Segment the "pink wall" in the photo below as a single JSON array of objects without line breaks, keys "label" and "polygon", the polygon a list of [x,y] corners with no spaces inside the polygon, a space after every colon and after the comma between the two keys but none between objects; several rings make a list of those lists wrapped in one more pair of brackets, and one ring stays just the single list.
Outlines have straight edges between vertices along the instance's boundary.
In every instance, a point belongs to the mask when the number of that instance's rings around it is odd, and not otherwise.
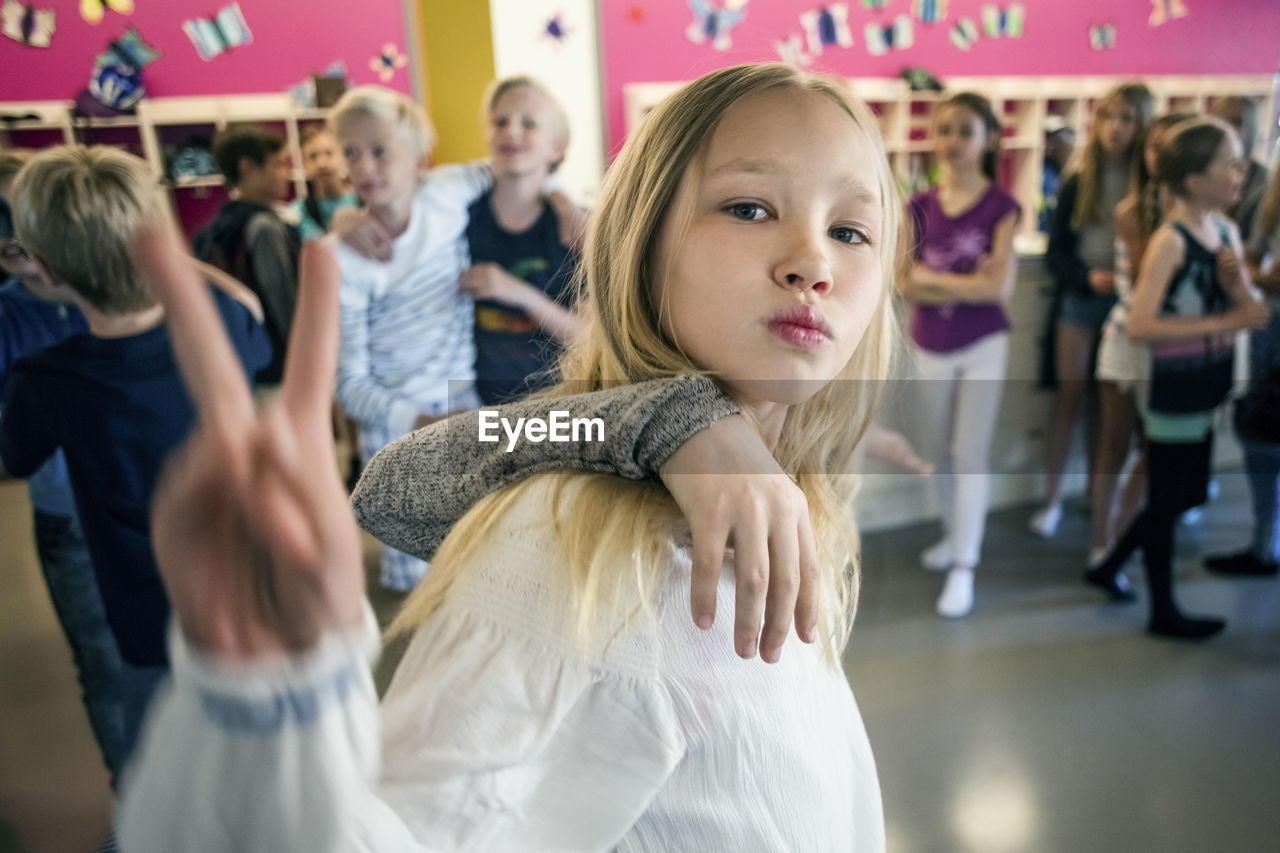
[{"label": "pink wall", "polygon": [[[912,15],[912,0],[887,0],[882,9],[868,9],[862,0],[846,0],[847,16],[853,47],[826,47],[812,67],[848,76],[895,76],[905,66],[923,66],[943,78],[949,75],[1117,74],[1274,73],[1280,63],[1280,3],[1275,0],[1182,0],[1190,14],[1152,28],[1147,21],[1153,5],[1145,0],[1113,0],[1108,4],[1070,0],[1022,0],[1027,10],[1022,38],[989,39],[982,34],[966,53],[955,46],[949,36],[960,17],[971,17],[981,30],[980,8],[987,0],[938,0],[946,9],[946,19],[928,25],[913,17],[914,46],[877,57],[869,54],[863,28],[871,21],[888,23],[901,14]],[[794,34],[804,39],[800,14],[827,5],[809,0],[754,0],[743,5],[746,16],[729,34],[732,45],[722,53],[707,42],[695,44],[685,34],[694,18],[686,3],[676,0],[600,0],[601,40],[611,148],[616,150],[623,138],[622,85],[629,82],[688,80],[714,69],[737,63],[780,59],[774,44]],[[1115,49],[1094,51],[1089,44],[1089,26],[1114,22],[1116,33]],[[708,4],[723,8],[725,0],[708,0]]]},{"label": "pink wall", "polygon": [[[56,27],[49,49],[28,47],[5,37],[0,39],[0,101],[72,99],[88,82],[95,57],[130,25],[138,29],[147,43],[160,50],[163,55],[144,70],[143,78],[151,96],[172,96],[283,91],[339,59],[345,60],[350,80],[357,83],[380,82],[368,63],[391,41],[404,53],[408,52],[401,0],[360,0],[348,3],[287,0],[238,0],[254,42],[203,62],[181,27],[184,20],[199,15],[211,15],[228,4],[230,0],[134,0],[135,12],[127,17],[109,10],[95,27],[80,17],[80,0],[33,0],[36,9],[54,9]],[[412,89],[409,67],[403,67],[387,85],[409,93]]]}]

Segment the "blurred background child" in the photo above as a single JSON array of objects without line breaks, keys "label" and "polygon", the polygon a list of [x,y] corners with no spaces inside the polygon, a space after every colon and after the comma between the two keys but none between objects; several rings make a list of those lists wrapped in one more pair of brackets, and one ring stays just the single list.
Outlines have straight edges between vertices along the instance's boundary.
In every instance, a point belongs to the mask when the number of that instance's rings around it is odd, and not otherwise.
[{"label": "blurred background child", "polygon": [[561,228],[555,211],[546,198],[548,178],[563,160],[570,136],[566,112],[542,85],[527,76],[496,81],[485,95],[485,110],[494,186],[468,209],[467,237],[472,265],[460,277],[461,288],[475,300],[476,389],[485,405],[506,402],[554,381],[550,372],[564,343],[576,333],[580,323],[570,307],[578,254],[561,242]]},{"label": "blurred background child", "polygon": [[1003,306],[1011,296],[1017,266],[1011,243],[1021,210],[1017,202],[995,184],[1001,126],[987,98],[968,92],[954,95],[937,105],[933,123],[934,145],[941,165],[939,185],[910,199],[909,211],[915,230],[914,263],[902,283],[903,294],[915,303],[910,329],[919,368],[919,396],[924,423],[935,430],[934,454],[944,529],[944,538],[921,555],[925,568],[949,572],[935,610],[945,618],[967,616],[973,605],[973,571],[979,560],[984,535],[989,487],[988,459],[1005,373],[1010,322]]},{"label": "blurred background child", "polygon": [[1134,159],[1140,154],[1137,141],[1153,111],[1153,96],[1145,84],[1129,83],[1115,87],[1098,103],[1080,167],[1062,186],[1045,260],[1057,286],[1050,316],[1051,356],[1057,388],[1045,446],[1046,492],[1044,504],[1030,519],[1031,531],[1047,539],[1055,534],[1062,515],[1062,476],[1082,409],[1086,411],[1086,468],[1092,474],[1096,455],[1097,415],[1089,400],[1093,386],[1094,356],[1102,326],[1116,299],[1114,278],[1115,254],[1114,208],[1128,191]]}]

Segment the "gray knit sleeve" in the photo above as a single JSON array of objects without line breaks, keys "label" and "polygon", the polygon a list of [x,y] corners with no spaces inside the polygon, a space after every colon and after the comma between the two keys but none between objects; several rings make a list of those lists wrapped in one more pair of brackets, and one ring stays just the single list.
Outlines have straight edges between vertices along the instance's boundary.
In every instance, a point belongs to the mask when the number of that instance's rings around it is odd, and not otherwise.
[{"label": "gray knit sleeve", "polygon": [[527,400],[498,407],[498,414],[513,424],[518,417],[547,418],[549,410],[567,410],[574,418],[598,418],[605,424],[604,441],[534,442],[520,440],[509,453],[505,435],[496,443],[479,442],[480,419],[478,410],[460,414],[394,441],[372,458],[351,497],[360,526],[385,544],[428,561],[455,523],[481,498],[505,486],[538,473],[566,468],[614,474],[631,479],[651,478],[678,447],[696,433],[740,410],[709,378],[692,376],[657,380],[562,398]]}]

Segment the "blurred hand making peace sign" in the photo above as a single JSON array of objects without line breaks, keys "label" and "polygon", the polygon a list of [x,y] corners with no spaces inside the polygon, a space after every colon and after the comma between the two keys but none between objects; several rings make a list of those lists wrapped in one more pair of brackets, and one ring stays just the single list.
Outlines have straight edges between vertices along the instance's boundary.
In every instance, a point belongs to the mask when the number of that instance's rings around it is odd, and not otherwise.
[{"label": "blurred hand making peace sign", "polygon": [[281,394],[259,410],[210,296],[189,262],[171,223],[144,229],[132,246],[135,261],[166,309],[169,334],[182,376],[197,410],[197,423],[184,446],[169,460],[155,493],[151,519],[155,554],[179,624],[192,645],[223,657],[243,660],[307,650],[327,631],[359,628],[363,618],[364,578],[359,534],[335,462],[330,419],[339,331],[339,273],[331,247],[323,241],[308,243],[300,258],[298,298]]}]

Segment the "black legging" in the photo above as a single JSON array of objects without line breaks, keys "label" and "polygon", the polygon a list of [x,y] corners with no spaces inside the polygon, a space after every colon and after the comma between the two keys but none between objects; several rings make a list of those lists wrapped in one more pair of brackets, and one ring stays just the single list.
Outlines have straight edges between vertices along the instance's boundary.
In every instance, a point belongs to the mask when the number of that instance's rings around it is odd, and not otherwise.
[{"label": "black legging", "polygon": [[1176,525],[1182,512],[1206,502],[1212,447],[1212,432],[1200,442],[1171,443],[1148,439],[1146,443],[1148,477],[1146,505],[1117,542],[1105,561],[1095,572],[1098,577],[1113,578],[1137,548],[1142,546],[1151,602],[1151,620],[1158,622],[1180,614],[1173,595],[1173,554]]}]

